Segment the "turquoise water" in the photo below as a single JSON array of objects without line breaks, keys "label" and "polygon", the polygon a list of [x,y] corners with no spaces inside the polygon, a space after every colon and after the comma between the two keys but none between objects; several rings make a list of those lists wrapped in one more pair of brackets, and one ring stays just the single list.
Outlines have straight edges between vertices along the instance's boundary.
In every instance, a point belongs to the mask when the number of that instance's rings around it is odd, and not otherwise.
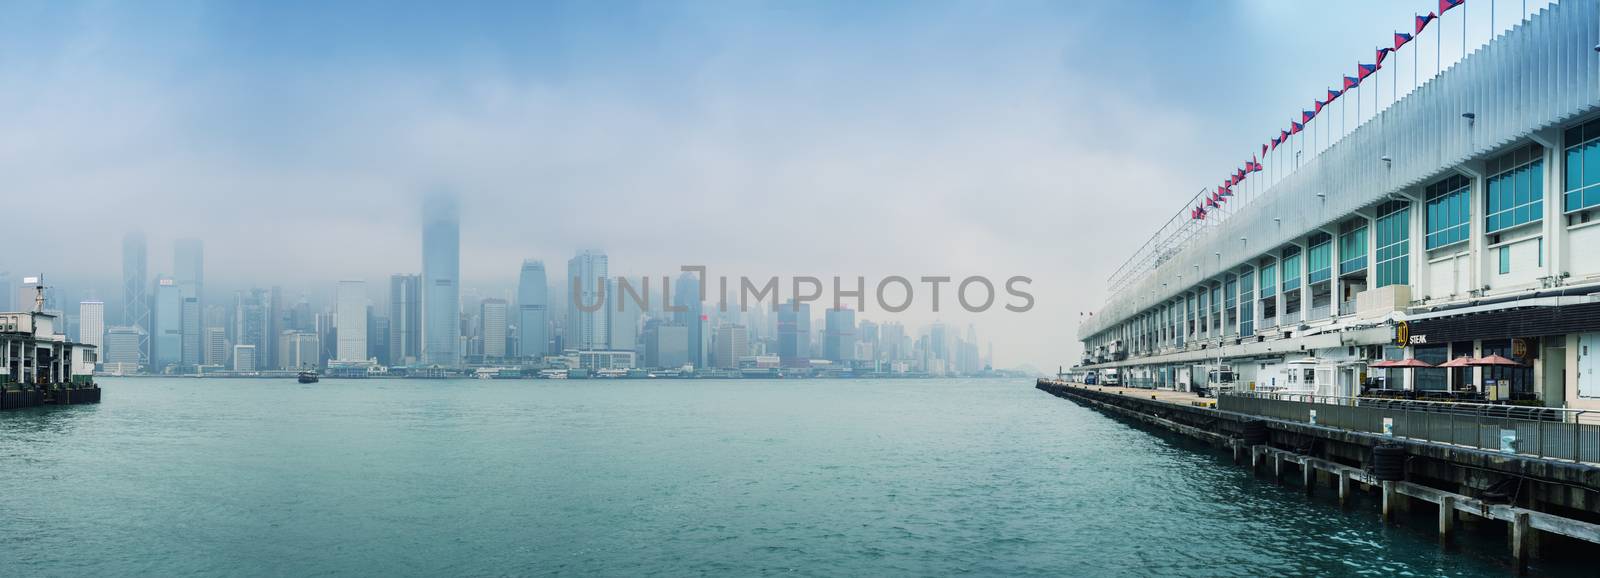
[{"label": "turquoise water", "polygon": [[1295,491],[1252,479],[1217,453],[1132,427],[1012,380],[763,381],[328,381],[310,386],[284,380],[104,379],[104,404],[6,412],[0,421],[0,575],[582,575],[789,574],[826,576],[1019,575],[1505,575],[1507,564],[1503,538],[1442,552],[1426,529],[1383,527],[1366,503],[1344,513],[1325,499],[1308,501]]}]

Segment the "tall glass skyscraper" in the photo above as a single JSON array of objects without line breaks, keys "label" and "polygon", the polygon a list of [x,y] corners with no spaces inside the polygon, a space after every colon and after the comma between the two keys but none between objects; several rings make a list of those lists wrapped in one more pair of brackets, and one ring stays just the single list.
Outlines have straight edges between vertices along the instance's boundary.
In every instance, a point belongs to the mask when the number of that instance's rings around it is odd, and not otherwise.
[{"label": "tall glass skyscraper", "polygon": [[138,328],[138,345],[139,363],[148,365],[150,348],[149,335],[151,331],[150,304],[147,295],[147,248],[145,236],[139,232],[131,232],[125,235],[122,245],[123,261],[123,322],[125,326]]},{"label": "tall glass skyscraper", "polygon": [[453,366],[459,362],[460,313],[459,254],[459,209],[457,197],[448,193],[434,193],[425,198],[423,210],[422,257],[422,358],[424,363]]},{"label": "tall glass skyscraper", "polygon": [[152,372],[161,373],[169,367],[180,363],[182,350],[182,309],[183,299],[179,288],[172,278],[163,277],[158,280],[156,287],[156,302],[154,334],[150,368]]},{"label": "tall glass skyscraper", "polygon": [[[610,347],[609,320],[604,295],[608,278],[608,256],[601,251],[585,250],[569,261],[565,289],[568,293],[569,311],[567,320],[565,341],[567,348],[581,350],[601,350]],[[579,307],[580,302],[587,308],[594,311],[585,311]],[[574,291],[573,283],[579,288]]]},{"label": "tall glass skyscraper", "polygon": [[366,361],[369,357],[367,327],[367,299],[365,282],[358,280],[345,280],[339,282],[337,292],[336,317],[337,336],[336,351],[336,361]]},{"label": "tall glass skyscraper", "polygon": [[549,348],[548,323],[548,282],[544,265],[540,260],[525,260],[522,265],[519,282],[517,327],[519,331],[520,356],[531,358],[546,354]]},{"label": "tall glass skyscraper", "polygon": [[182,363],[186,366],[198,365],[202,361],[201,330],[203,324],[200,316],[203,309],[203,245],[199,239],[179,239],[174,244],[174,276],[183,304],[181,315]]},{"label": "tall glass skyscraper", "polygon": [[700,281],[698,276],[693,273],[685,272],[677,279],[672,293],[673,305],[683,309],[672,313],[674,323],[686,327],[688,332],[688,352],[689,362],[697,368],[705,367],[707,359],[706,343],[709,339],[706,335]]},{"label": "tall glass skyscraper", "polygon": [[389,308],[390,329],[389,334],[391,364],[411,365],[420,359],[421,317],[420,276],[398,274],[391,276]]}]

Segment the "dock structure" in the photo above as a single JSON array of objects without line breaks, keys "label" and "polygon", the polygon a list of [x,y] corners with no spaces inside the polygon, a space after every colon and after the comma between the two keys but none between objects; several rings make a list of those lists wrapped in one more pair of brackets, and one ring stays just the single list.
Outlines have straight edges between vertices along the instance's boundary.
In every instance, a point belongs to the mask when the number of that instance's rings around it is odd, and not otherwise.
[{"label": "dock structure", "polygon": [[[1551,540],[1575,540],[1588,549],[1600,544],[1600,468],[1590,453],[1600,449],[1600,425],[1548,420],[1540,426],[1547,436],[1569,440],[1559,445],[1580,459],[1566,459],[1536,454],[1528,447],[1484,448],[1449,440],[1427,439],[1429,430],[1407,429],[1416,423],[1440,419],[1437,411],[1421,412],[1378,400],[1371,406],[1352,405],[1352,412],[1369,410],[1380,415],[1375,430],[1329,424],[1326,412],[1312,412],[1318,404],[1300,403],[1301,418],[1285,418],[1279,409],[1251,403],[1248,395],[1224,395],[1214,400],[1187,393],[1086,385],[1051,379],[1039,379],[1036,388],[1114,416],[1195,438],[1232,454],[1233,462],[1282,483],[1298,483],[1307,495],[1322,491],[1335,492],[1341,505],[1347,505],[1360,493],[1380,500],[1380,516],[1397,524],[1401,513],[1429,505],[1437,510],[1437,531],[1441,543],[1450,544],[1461,522],[1474,520],[1504,522],[1512,556],[1520,569],[1539,556],[1542,545]],[[1479,429],[1493,428],[1510,437],[1533,421],[1519,415],[1495,417],[1492,425],[1481,416],[1444,414]]]},{"label": "dock structure", "polygon": [[92,378],[92,369],[98,357],[94,345],[72,342],[55,332],[56,315],[38,311],[0,313],[0,398],[0,410],[51,404],[99,403],[101,391]]}]

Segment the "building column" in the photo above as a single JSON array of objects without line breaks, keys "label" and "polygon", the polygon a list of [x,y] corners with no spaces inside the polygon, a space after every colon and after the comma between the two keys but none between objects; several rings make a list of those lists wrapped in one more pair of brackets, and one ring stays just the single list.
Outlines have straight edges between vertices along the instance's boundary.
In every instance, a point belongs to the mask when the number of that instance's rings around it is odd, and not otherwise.
[{"label": "building column", "polygon": [[1489,259],[1487,254],[1486,211],[1486,195],[1485,166],[1483,162],[1467,162],[1456,168],[1457,172],[1469,177],[1471,184],[1469,191],[1469,261],[1468,296],[1473,295],[1484,286],[1488,275]]},{"label": "building column", "polygon": [[1559,264],[1566,245],[1565,233],[1566,229],[1564,205],[1563,201],[1565,165],[1564,142],[1564,132],[1555,127],[1532,134],[1530,138],[1545,148],[1543,162],[1544,167],[1542,196],[1544,205],[1541,230],[1543,241],[1543,276],[1553,280],[1551,286],[1557,283],[1564,268]]}]

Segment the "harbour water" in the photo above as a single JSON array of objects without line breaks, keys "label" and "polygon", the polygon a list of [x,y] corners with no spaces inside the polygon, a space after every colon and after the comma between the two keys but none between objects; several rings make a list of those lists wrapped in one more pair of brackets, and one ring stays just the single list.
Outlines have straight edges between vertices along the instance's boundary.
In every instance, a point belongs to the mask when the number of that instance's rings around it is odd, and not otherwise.
[{"label": "harbour water", "polygon": [[1384,527],[1365,502],[1348,510],[1251,476],[1214,451],[1139,429],[1037,391],[1030,380],[881,380],[746,381],[610,380],[524,381],[327,380],[308,386],[284,380],[105,379],[102,404],[28,409],[0,414],[0,575],[493,575],[562,574],[622,576],[703,574],[898,575],[1506,575],[1510,562],[1488,531],[1441,550],[1429,528]]}]

